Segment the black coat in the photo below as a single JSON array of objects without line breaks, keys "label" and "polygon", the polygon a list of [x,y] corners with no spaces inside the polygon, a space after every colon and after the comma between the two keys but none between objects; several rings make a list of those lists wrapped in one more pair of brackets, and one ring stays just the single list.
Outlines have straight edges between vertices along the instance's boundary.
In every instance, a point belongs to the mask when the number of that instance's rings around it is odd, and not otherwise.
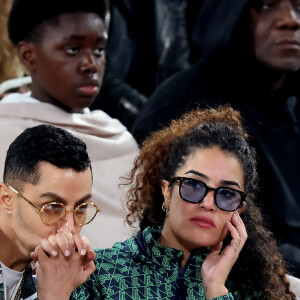
[{"label": "black coat", "polygon": [[290,270],[297,271],[296,275],[300,277],[300,101],[300,94],[299,71],[289,74],[280,90],[273,92],[268,88],[272,73],[256,63],[243,49],[239,43],[247,10],[248,0],[208,0],[204,4],[198,16],[198,20],[194,32],[194,37],[198,44],[204,58],[187,70],[177,73],[161,85],[149,99],[133,126],[132,132],[140,143],[148,135],[166,125],[173,119],[178,117],[186,111],[196,107],[205,107],[228,103],[240,111],[258,152],[260,183],[261,192],[258,200],[263,206],[263,210],[270,219],[271,227],[277,238],[282,252],[286,260],[294,266]]},{"label": "black coat", "polygon": [[90,109],[102,109],[111,116],[117,118],[126,126],[130,128],[138,112],[158,85],[169,76],[190,66],[190,48],[186,16],[188,0],[166,0],[110,0],[110,20],[108,40],[106,51],[106,69],[103,84],[100,93]]}]

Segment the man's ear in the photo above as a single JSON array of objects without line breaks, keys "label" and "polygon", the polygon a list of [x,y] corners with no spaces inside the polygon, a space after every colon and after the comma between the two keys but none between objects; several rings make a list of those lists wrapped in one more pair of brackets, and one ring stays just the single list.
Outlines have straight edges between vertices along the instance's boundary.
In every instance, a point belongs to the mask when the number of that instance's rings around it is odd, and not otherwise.
[{"label": "man's ear", "polygon": [[25,67],[31,72],[34,70],[34,67],[36,59],[36,54],[35,52],[36,48],[34,44],[33,43],[21,41],[21,42],[18,43],[17,48],[18,55],[20,60]]},{"label": "man's ear", "polygon": [[241,214],[244,210],[247,204],[246,202],[243,202],[242,206],[238,209],[238,213]]},{"label": "man's ear", "polygon": [[11,214],[12,213],[13,205],[13,200],[11,196],[11,192],[5,183],[1,182],[0,183],[0,205],[1,209],[5,210],[7,214]]}]

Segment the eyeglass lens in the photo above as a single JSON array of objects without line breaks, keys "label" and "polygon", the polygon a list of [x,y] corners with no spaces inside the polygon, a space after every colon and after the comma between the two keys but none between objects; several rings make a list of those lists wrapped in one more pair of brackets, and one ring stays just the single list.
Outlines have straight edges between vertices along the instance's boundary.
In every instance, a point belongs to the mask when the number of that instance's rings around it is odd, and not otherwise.
[{"label": "eyeglass lens", "polygon": [[[63,204],[59,203],[49,203],[44,206],[42,211],[41,216],[43,222],[49,225],[53,225],[59,221],[63,218],[66,212],[65,206]],[[76,224],[79,225],[84,225],[92,221],[95,216],[97,213],[97,209],[93,204],[89,203],[84,203],[76,207],[74,215]]]},{"label": "eyeglass lens", "polygon": [[[207,193],[207,187],[203,182],[192,179],[184,179],[181,184],[180,193],[181,197],[185,200],[190,202],[197,203],[204,199],[204,198]],[[239,206],[241,202],[241,195],[239,192],[229,188],[221,188],[217,190],[215,197],[216,204],[220,209],[228,211],[232,211],[236,210]]]}]

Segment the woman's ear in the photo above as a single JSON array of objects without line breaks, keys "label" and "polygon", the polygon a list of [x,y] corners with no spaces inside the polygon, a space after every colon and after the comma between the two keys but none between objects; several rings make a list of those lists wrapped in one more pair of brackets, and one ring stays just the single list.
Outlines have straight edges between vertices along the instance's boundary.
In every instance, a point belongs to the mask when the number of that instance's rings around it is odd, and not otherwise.
[{"label": "woman's ear", "polygon": [[34,70],[35,60],[36,62],[35,55],[35,47],[33,43],[21,41],[21,42],[18,43],[17,48],[18,55],[20,60],[25,67],[31,72]]},{"label": "woman's ear", "polygon": [[243,202],[243,203],[239,209],[238,208],[238,213],[241,214],[244,210],[246,207],[247,203],[245,202]]},{"label": "woman's ear", "polygon": [[164,198],[170,200],[170,193],[169,182],[167,180],[163,180],[161,184],[162,193]]}]

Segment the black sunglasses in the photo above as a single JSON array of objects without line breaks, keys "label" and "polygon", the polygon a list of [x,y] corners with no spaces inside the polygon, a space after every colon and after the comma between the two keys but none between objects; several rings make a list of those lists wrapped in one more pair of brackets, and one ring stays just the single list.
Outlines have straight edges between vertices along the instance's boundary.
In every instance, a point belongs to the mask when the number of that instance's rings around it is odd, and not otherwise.
[{"label": "black sunglasses", "polygon": [[194,203],[198,203],[202,201],[205,197],[209,191],[214,191],[214,197],[216,205],[219,209],[230,212],[237,210],[241,205],[248,195],[244,192],[234,189],[226,187],[213,188],[209,187],[203,182],[195,179],[184,177],[175,177],[170,180],[170,185],[175,182],[179,182],[179,191],[180,197],[184,200],[188,202]]}]

